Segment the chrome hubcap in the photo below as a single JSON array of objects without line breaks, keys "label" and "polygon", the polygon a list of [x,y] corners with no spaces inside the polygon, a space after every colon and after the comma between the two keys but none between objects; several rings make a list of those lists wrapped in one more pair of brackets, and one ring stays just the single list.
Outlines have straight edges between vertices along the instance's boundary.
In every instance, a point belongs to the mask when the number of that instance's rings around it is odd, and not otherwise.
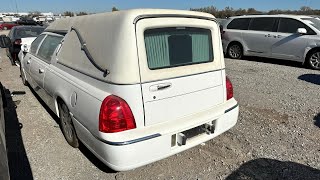
[{"label": "chrome hubcap", "polygon": [[239,58],[241,54],[241,49],[238,45],[234,45],[230,47],[229,51],[229,55],[233,58]]},{"label": "chrome hubcap", "polygon": [[318,68],[320,68],[320,52],[316,52],[318,53],[314,53],[310,58],[310,63],[313,67]]}]

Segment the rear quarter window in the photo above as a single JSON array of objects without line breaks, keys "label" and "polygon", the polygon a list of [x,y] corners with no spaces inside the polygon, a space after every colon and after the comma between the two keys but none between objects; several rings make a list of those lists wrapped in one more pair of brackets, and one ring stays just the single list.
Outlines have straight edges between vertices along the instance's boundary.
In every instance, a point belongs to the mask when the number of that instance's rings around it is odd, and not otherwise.
[{"label": "rear quarter window", "polygon": [[196,64],[209,62],[213,62],[213,52],[212,43],[211,30],[198,28],[161,28],[157,29],[149,29],[144,32],[144,37],[147,57],[148,67],[152,70],[156,69],[167,68]]},{"label": "rear quarter window", "polygon": [[48,35],[43,42],[40,47],[37,55],[43,60],[47,62],[50,62],[53,54],[57,47],[61,42],[61,40],[64,38],[61,36],[54,36]]},{"label": "rear quarter window", "polygon": [[247,30],[251,19],[249,18],[240,18],[232,20],[227,26],[227,29],[232,29],[243,30]]},{"label": "rear quarter window", "polygon": [[41,35],[34,40],[31,45],[30,49],[30,53],[35,55],[39,46],[39,45],[45,36],[43,33],[42,35]]}]

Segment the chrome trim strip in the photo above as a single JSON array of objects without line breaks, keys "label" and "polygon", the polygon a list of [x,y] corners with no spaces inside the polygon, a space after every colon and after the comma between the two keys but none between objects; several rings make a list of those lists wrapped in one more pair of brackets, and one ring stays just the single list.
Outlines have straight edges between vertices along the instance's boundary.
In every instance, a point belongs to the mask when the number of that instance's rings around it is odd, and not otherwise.
[{"label": "chrome trim strip", "polygon": [[98,137],[94,135],[93,136],[100,141],[105,143],[109,145],[117,146],[121,146],[128,145],[144,141],[149,140],[154,138],[159,137],[162,135],[158,133],[156,134],[151,135],[136,139],[122,142],[115,142],[107,141]]},{"label": "chrome trim strip", "polygon": [[149,18],[160,18],[169,17],[186,18],[190,18],[201,19],[208,20],[216,22],[218,21],[213,17],[212,18],[208,17],[193,15],[189,15],[173,14],[145,14],[147,15],[142,15],[138,16],[134,19],[133,24],[136,24],[139,20]]},{"label": "chrome trim strip", "polygon": [[149,140],[154,138],[159,137],[162,135],[159,133],[154,134],[139,138],[127,141],[121,142],[114,142],[105,140],[95,135],[88,130],[88,128],[79,121],[75,117],[70,111],[69,113],[73,119],[77,121],[79,123],[86,129],[87,129],[90,134],[98,140],[109,145],[117,146],[121,146],[128,145],[144,141]]},{"label": "chrome trim strip", "polygon": [[233,110],[239,106],[237,103],[236,105],[226,110],[225,113],[227,113]]}]

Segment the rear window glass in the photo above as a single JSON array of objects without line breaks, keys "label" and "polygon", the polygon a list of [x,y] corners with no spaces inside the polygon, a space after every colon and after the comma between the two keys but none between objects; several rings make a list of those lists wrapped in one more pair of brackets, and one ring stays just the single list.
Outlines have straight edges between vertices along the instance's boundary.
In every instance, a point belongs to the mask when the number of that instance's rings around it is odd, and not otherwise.
[{"label": "rear window glass", "polygon": [[271,32],[275,29],[276,25],[276,20],[278,19],[274,18],[270,18],[266,17],[268,18],[253,18],[252,22],[251,23],[249,28],[250,30],[261,31],[271,31]]},{"label": "rear window glass", "polygon": [[227,29],[234,29],[243,30],[247,30],[251,19],[249,18],[238,18],[240,19],[235,19],[230,22],[227,27]]},{"label": "rear window glass", "polygon": [[154,69],[167,68],[188,65],[201,63],[212,62],[213,60],[213,55],[212,42],[211,31],[207,29],[195,28],[160,28],[158,29],[154,29],[146,30],[144,34],[145,44],[146,48],[147,60],[149,69]]},{"label": "rear window glass", "polygon": [[14,38],[18,39],[28,37],[36,37],[40,35],[45,29],[44,27],[24,27],[22,28],[18,28],[16,29],[14,34]]}]

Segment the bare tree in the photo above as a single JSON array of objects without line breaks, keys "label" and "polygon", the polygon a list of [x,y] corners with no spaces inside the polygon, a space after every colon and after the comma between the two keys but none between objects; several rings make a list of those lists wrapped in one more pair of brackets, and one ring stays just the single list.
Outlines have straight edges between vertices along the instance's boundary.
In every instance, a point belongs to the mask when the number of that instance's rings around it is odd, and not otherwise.
[{"label": "bare tree", "polygon": [[115,7],[112,7],[112,12],[117,11],[118,11],[120,10]]},{"label": "bare tree", "polygon": [[89,15],[87,14],[89,13],[85,12],[82,11],[76,14],[78,16]]},{"label": "bare tree", "polygon": [[64,16],[70,16],[70,17],[74,16],[74,13],[70,11],[66,11],[62,14],[64,14]]}]

